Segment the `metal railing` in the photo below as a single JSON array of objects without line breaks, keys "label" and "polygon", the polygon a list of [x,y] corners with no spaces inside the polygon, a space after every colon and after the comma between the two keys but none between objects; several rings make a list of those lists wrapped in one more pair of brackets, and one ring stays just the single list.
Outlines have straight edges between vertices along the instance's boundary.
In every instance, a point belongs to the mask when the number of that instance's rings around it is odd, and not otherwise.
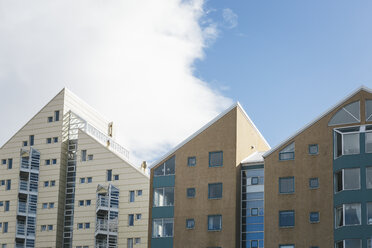
[{"label": "metal railing", "polygon": [[96,203],[96,207],[97,209],[103,207],[108,208],[109,206],[109,197],[107,196],[99,196],[97,199]]},{"label": "metal railing", "polygon": [[118,221],[117,219],[113,220],[108,220],[106,219],[102,220],[98,219],[96,223],[96,232],[101,232],[99,231],[106,232],[118,232]]},{"label": "metal railing", "polygon": [[20,180],[19,183],[19,190],[26,191],[28,191],[28,181],[22,180]]},{"label": "metal railing", "polygon": [[27,203],[25,202],[18,202],[18,213],[20,213],[25,214],[27,209]]},{"label": "metal railing", "polygon": [[26,227],[25,227],[26,225],[25,224],[17,223],[16,228],[16,234],[18,235],[25,236]]}]

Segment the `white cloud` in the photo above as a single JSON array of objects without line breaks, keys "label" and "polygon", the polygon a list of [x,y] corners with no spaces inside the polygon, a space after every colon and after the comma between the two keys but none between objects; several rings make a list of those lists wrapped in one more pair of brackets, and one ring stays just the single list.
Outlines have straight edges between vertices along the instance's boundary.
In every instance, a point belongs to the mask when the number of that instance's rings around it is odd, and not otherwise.
[{"label": "white cloud", "polygon": [[216,27],[213,23],[201,24],[200,20],[205,15],[202,0],[185,1],[177,0],[128,0],[124,1],[82,0],[51,1],[47,0],[26,1],[18,0],[12,1],[0,0],[0,91],[2,95],[0,102],[2,116],[7,116],[1,121],[0,136],[0,145],[7,140],[53,96],[63,87],[67,87],[115,123],[118,142],[132,150],[132,158],[137,162],[143,159],[153,160],[181,141],[229,105],[232,101],[213,89],[206,83],[193,76],[193,61],[203,58],[203,50],[217,35]]},{"label": "white cloud", "polygon": [[236,27],[238,24],[238,15],[231,10],[232,9],[227,8],[225,10],[224,8],[222,14],[223,20],[224,26],[231,29]]}]

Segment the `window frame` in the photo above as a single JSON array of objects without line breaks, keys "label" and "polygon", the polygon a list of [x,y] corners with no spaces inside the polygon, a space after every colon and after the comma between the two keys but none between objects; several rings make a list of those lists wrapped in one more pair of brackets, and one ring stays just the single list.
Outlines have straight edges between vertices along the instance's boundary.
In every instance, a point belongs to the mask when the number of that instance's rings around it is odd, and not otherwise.
[{"label": "window frame", "polygon": [[[207,218],[207,231],[209,232],[222,231],[222,225],[223,227],[222,220],[222,215],[220,214],[216,214],[214,215],[208,215]],[[219,229],[210,229],[209,226],[210,228],[209,223],[209,219],[214,217],[219,217],[220,221],[219,225]]]},{"label": "window frame", "polygon": [[[195,228],[195,222],[194,218],[190,218],[186,219],[186,228],[187,230],[191,230]],[[188,225],[189,222],[193,224],[192,225],[190,228]]]},{"label": "window frame", "polygon": [[[343,168],[338,170],[334,172],[334,194],[335,194],[346,191],[361,190],[361,168],[359,167],[354,167],[350,168]],[[345,170],[357,170],[355,169],[359,169],[359,187],[357,188],[345,189]],[[338,181],[336,184],[336,174],[340,173],[341,172],[342,185],[342,189],[338,191]],[[336,189],[337,186],[337,191]]]},{"label": "window frame", "polygon": [[[278,154],[279,158],[279,161],[288,161],[295,160],[295,143],[294,141],[292,142],[280,150]],[[291,154],[294,156],[287,158],[282,158],[284,157],[280,156],[284,154]],[[291,146],[293,145],[293,151],[289,151],[289,152],[285,150],[292,150]]]},{"label": "window frame", "polygon": [[[196,158],[196,156],[190,156],[189,158],[188,156],[187,163],[188,167],[195,167],[197,163]],[[191,161],[193,160],[196,162],[192,164],[190,161]]]},{"label": "window frame", "polygon": [[[279,194],[294,194],[295,192],[295,177],[293,176],[289,177],[279,177]],[[282,191],[281,180],[285,180],[286,179],[293,179],[293,191],[284,192]]]},{"label": "window frame", "polygon": [[[208,186],[208,199],[216,200],[217,199],[222,199],[223,197],[223,184],[222,182],[219,182],[215,183],[209,183]],[[212,197],[211,194],[211,187],[213,187],[214,186],[220,186],[221,191],[221,195],[216,197]]]},{"label": "window frame", "polygon": [[[335,229],[338,229],[346,226],[360,226],[363,224],[362,205],[361,203],[346,203],[348,204],[343,204],[339,205],[334,208],[334,221]],[[355,205],[358,204],[360,209],[360,224],[350,224],[346,225],[346,210],[345,206],[348,205]],[[337,223],[337,212],[341,207],[342,209],[342,225],[338,226]]]},{"label": "window frame", "polygon": [[[196,197],[196,191],[195,187],[191,187],[186,189],[186,194],[187,198],[190,198],[191,199]],[[193,194],[189,194],[189,190],[190,192],[193,191]]]},{"label": "window frame", "polygon": [[[320,222],[320,212],[318,211],[312,211],[314,212],[310,212],[309,215],[309,221],[311,224],[315,224]],[[317,214],[317,220],[313,221],[312,222],[311,215],[313,214]]]},{"label": "window frame", "polygon": [[[318,189],[319,187],[319,178],[317,177],[313,177],[315,178],[309,178],[309,189]],[[316,180],[317,184],[317,186],[316,187],[312,187],[311,184],[311,182],[312,180]]]},{"label": "window frame", "polygon": [[[223,167],[223,151],[212,151],[214,152],[209,152],[209,167]],[[212,155],[214,155],[215,154],[221,154],[221,160],[220,164],[212,165],[211,163],[211,159]]]},{"label": "window frame", "polygon": [[[309,144],[308,147],[308,154],[311,155],[318,155],[319,153],[319,145],[317,144]],[[311,148],[313,147],[316,147],[316,152],[314,153],[311,152]]]},{"label": "window frame", "polygon": [[[280,210],[279,213],[279,228],[294,228],[295,226],[295,210]],[[281,225],[281,214],[283,213],[287,213],[285,212],[289,213],[289,212],[293,213],[293,225]]]}]

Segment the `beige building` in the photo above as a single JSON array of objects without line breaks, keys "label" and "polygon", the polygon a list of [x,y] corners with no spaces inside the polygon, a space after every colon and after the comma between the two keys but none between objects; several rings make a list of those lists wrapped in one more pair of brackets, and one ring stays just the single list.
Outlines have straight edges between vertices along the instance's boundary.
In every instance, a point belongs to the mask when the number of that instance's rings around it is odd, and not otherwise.
[{"label": "beige building", "polygon": [[1,247],[64,247],[68,248],[107,247],[147,247],[147,236],[149,185],[149,178],[144,172],[129,162],[129,152],[114,141],[112,123],[105,120],[94,110],[68,90],[63,89],[6,143],[0,149],[0,243]]},{"label": "beige building", "polygon": [[240,189],[241,161],[250,155],[258,151],[267,151],[270,147],[258,130],[239,104],[235,104],[229,108],[165,155],[151,168],[150,196],[149,247],[156,248],[196,248],[219,247],[229,248],[240,247],[240,234],[241,208]]}]

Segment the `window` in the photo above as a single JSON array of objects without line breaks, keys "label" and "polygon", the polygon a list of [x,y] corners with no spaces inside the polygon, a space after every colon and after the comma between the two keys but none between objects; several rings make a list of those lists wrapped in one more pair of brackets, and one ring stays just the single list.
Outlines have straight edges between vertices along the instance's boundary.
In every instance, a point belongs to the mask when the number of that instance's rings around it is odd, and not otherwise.
[{"label": "window", "polygon": [[327,125],[331,126],[343,124],[347,124],[356,123],[360,122],[360,104],[359,100],[349,104],[340,109],[339,111],[335,113]]},{"label": "window", "polygon": [[188,166],[191,166],[192,167],[196,165],[196,157],[188,157]]},{"label": "window", "polygon": [[370,202],[366,204],[367,206],[367,223],[368,225],[372,225],[372,202]]},{"label": "window", "polygon": [[223,152],[221,151],[217,151],[219,152],[209,152],[209,167],[219,167],[223,166]]},{"label": "window", "polygon": [[106,173],[107,177],[107,181],[112,181],[112,170],[107,170],[107,175]]},{"label": "window", "polygon": [[49,203],[49,207],[50,209],[54,208],[54,202],[50,202],[52,203]]},{"label": "window", "polygon": [[258,240],[251,240],[251,248],[258,248],[259,247],[258,244]]},{"label": "window", "polygon": [[366,132],[365,135],[365,152],[368,153],[372,153],[372,132]]},{"label": "window", "polygon": [[5,201],[5,205],[4,210],[5,212],[9,211],[10,207],[10,202],[9,201]]},{"label": "window", "polygon": [[85,229],[90,229],[90,223],[85,223]]},{"label": "window", "polygon": [[222,230],[222,216],[220,215],[208,215],[208,231],[217,231]]},{"label": "window", "polygon": [[218,199],[222,198],[222,183],[214,183],[212,184],[208,184],[208,198],[211,199]]},{"label": "window", "polygon": [[87,179],[87,183],[92,183],[92,177],[88,177]]},{"label": "window", "polygon": [[7,248],[7,244],[2,244],[2,248]]},{"label": "window", "polygon": [[279,245],[279,248],[295,248],[295,246],[290,244],[286,245]]},{"label": "window", "polygon": [[51,231],[53,230],[53,225],[48,225],[48,230]]},{"label": "window", "polygon": [[195,225],[194,219],[186,219],[186,228],[189,229],[194,229],[194,225]]},{"label": "window", "polygon": [[52,159],[52,163],[53,165],[57,164],[57,159]]},{"label": "window", "polygon": [[80,178],[80,183],[85,183],[85,178]]},{"label": "window", "polygon": [[310,222],[311,223],[318,223],[319,221],[319,212],[310,212],[309,216]]},{"label": "window", "polygon": [[23,145],[24,147],[28,145],[28,141],[23,141],[22,143],[22,147]]},{"label": "window", "polygon": [[5,185],[5,180],[1,180],[1,184],[2,186]]},{"label": "window", "polygon": [[4,205],[2,200],[1,202],[0,200],[0,207],[2,207]]},{"label": "window", "polygon": [[344,226],[355,225],[360,225],[361,223],[361,204],[359,203],[355,203],[353,204],[345,204],[340,206],[336,208],[335,214],[336,224],[336,228]]},{"label": "window", "polygon": [[59,112],[58,110],[54,112],[54,119],[55,121],[59,121],[60,110]]},{"label": "window", "polygon": [[58,142],[58,137],[53,137],[53,142],[56,143]]},{"label": "window", "polygon": [[170,219],[153,219],[153,223],[152,227],[153,227],[152,233],[152,237],[155,238],[169,237],[173,237],[173,226],[174,220],[169,218]]},{"label": "window", "polygon": [[47,144],[51,144],[52,143],[52,139],[51,138],[47,138],[46,141]]},{"label": "window", "polygon": [[282,227],[294,227],[295,223],[295,214],[294,210],[290,210],[286,211],[279,211],[279,226]]},{"label": "window", "polygon": [[372,167],[367,167],[366,170],[366,188],[368,189],[372,189]]},{"label": "window", "polygon": [[142,196],[142,190],[137,190],[137,196]]},{"label": "window", "polygon": [[91,204],[91,200],[86,200],[86,206],[90,206]]},{"label": "window", "polygon": [[335,158],[337,158],[343,155],[347,155],[358,154],[360,153],[360,128],[359,126],[357,127],[352,127],[336,129],[334,131],[334,143],[335,145],[334,150]]},{"label": "window", "polygon": [[85,150],[81,150],[81,161],[83,162],[87,160],[87,151]]},{"label": "window", "polygon": [[84,200],[79,200],[79,206],[84,206]]},{"label": "window", "polygon": [[140,244],[141,242],[141,238],[135,238],[135,244]]},{"label": "window", "polygon": [[129,226],[133,226],[134,224],[134,215],[133,214],[129,214],[128,217],[128,224]]},{"label": "window", "polygon": [[48,203],[43,203],[42,206],[43,209],[47,209],[48,207]]},{"label": "window", "polygon": [[29,138],[30,147],[31,146],[35,145],[34,144],[34,135],[30,135]]},{"label": "window", "polygon": [[154,176],[161,176],[174,175],[175,173],[175,156],[173,156],[165,162],[156,168],[154,170]]},{"label": "window", "polygon": [[319,182],[318,178],[310,178],[309,181],[309,188],[311,189],[315,189],[319,187]]},{"label": "window", "polygon": [[258,216],[258,208],[251,208],[251,216]]},{"label": "window", "polygon": [[6,165],[6,159],[2,159],[2,165]]},{"label": "window", "polygon": [[251,177],[251,185],[258,185],[259,183],[259,177]]},{"label": "window", "polygon": [[3,222],[3,233],[7,233],[8,231],[8,222]]},{"label": "window", "polygon": [[6,190],[11,190],[11,180],[9,179],[7,180],[6,181]]},{"label": "window", "polygon": [[288,194],[293,193],[295,192],[294,177],[288,177],[284,178],[279,178],[279,193],[284,194]]},{"label": "window", "polygon": [[370,239],[368,239],[367,242],[367,248],[372,248],[372,238]]},{"label": "window", "polygon": [[77,226],[78,229],[83,229],[83,223],[78,223]]},{"label": "window", "polygon": [[9,158],[11,159],[8,159],[8,169],[12,169],[12,167],[13,159]]},{"label": "window", "polygon": [[142,215],[140,214],[136,214],[136,220],[140,220],[142,217]]},{"label": "window", "polygon": [[44,181],[44,187],[48,187],[49,185],[49,181]]},{"label": "window", "polygon": [[45,160],[45,165],[50,165],[50,159],[46,159],[48,160]]},{"label": "window", "polygon": [[48,123],[53,122],[53,117],[51,116],[50,115],[47,119],[47,121],[50,122]]},{"label": "window", "polygon": [[334,185],[335,189],[334,189],[336,193],[341,191],[344,190],[356,190],[360,189],[360,168],[352,168],[348,169],[343,169],[339,171],[335,172],[334,179]]},{"label": "window", "polygon": [[115,181],[119,180],[119,175],[114,175],[114,179]]},{"label": "window", "polygon": [[46,231],[47,226],[45,225],[41,225],[41,231]]},{"label": "window", "polygon": [[51,180],[53,181],[50,181],[50,185],[51,187],[55,186],[55,180]]},{"label": "window", "polygon": [[171,206],[175,205],[174,204],[174,187],[167,187],[165,188],[154,188],[154,207]]},{"label": "window", "polygon": [[89,154],[88,156],[88,160],[93,160],[93,154]]},{"label": "window", "polygon": [[190,198],[194,198],[196,193],[196,192],[195,188],[187,188],[187,197]]},{"label": "window", "polygon": [[134,202],[135,200],[135,191],[130,191],[129,194],[130,192],[129,202]]},{"label": "window", "polygon": [[279,152],[279,160],[294,160],[295,154],[295,143],[293,142],[287,146]]},{"label": "window", "polygon": [[308,148],[308,151],[310,155],[314,155],[318,154],[318,144],[310,144]]},{"label": "window", "polygon": [[127,248],[133,248],[133,238],[128,238],[127,241]]},{"label": "window", "polygon": [[336,248],[361,248],[362,243],[360,239],[347,239],[345,240],[344,240],[336,242]]}]

